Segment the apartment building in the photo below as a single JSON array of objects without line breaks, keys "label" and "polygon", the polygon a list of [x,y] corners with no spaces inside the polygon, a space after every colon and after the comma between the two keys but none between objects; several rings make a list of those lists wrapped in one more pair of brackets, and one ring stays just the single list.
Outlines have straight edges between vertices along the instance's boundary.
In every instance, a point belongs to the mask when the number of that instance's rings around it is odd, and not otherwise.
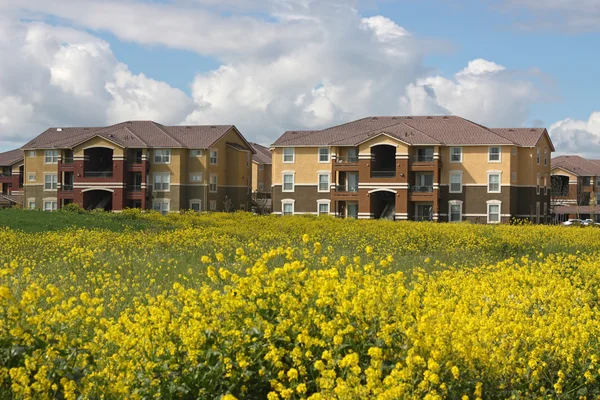
[{"label": "apartment building", "polygon": [[22,205],[23,181],[23,152],[19,149],[1,153],[0,154],[0,208],[8,207],[16,205]]},{"label": "apartment building", "polygon": [[552,183],[552,212],[557,223],[569,219],[593,219],[600,223],[600,160],[586,159],[577,155],[564,155],[552,159],[551,179]]},{"label": "apartment building", "polygon": [[24,154],[24,198],[26,207],[52,211],[70,203],[76,203],[88,210],[101,208],[110,211],[118,211],[126,207],[153,209],[164,213],[182,210],[213,211],[248,209],[251,196],[251,162],[254,150],[234,125],[216,126],[166,126],[150,121],[129,121],[106,127],[50,128],[22,147]]},{"label": "apartment building", "polygon": [[252,200],[253,206],[258,213],[270,213],[272,205],[271,193],[272,173],[272,164],[271,153],[269,148],[256,143],[250,143],[255,153],[252,159]]},{"label": "apartment building", "polygon": [[542,223],[549,212],[551,153],[555,150],[546,130],[542,128],[491,129],[456,116],[425,116],[421,117],[370,117],[319,131],[287,131],[272,145],[273,169],[273,211],[277,214],[328,214],[344,217],[371,219],[420,220],[490,223],[508,222],[513,217],[523,218]]}]

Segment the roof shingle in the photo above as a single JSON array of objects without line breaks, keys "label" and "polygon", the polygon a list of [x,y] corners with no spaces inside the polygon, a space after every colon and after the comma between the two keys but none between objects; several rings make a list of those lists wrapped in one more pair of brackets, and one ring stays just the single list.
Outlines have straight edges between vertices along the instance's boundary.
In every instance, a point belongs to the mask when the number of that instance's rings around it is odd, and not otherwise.
[{"label": "roof shingle", "polygon": [[0,153],[0,166],[11,166],[16,163],[23,160],[24,159],[23,152],[23,151],[19,149],[15,149],[7,152]]},{"label": "roof shingle", "polygon": [[272,162],[272,156],[270,150],[266,147],[256,143],[250,143],[250,144],[253,148],[256,154],[253,155],[253,161],[258,163],[261,164],[271,164]]},{"label": "roof shingle", "polygon": [[579,176],[600,176],[600,161],[596,160],[589,160],[577,155],[562,155],[564,156],[559,156],[552,159],[552,169],[560,168]]}]

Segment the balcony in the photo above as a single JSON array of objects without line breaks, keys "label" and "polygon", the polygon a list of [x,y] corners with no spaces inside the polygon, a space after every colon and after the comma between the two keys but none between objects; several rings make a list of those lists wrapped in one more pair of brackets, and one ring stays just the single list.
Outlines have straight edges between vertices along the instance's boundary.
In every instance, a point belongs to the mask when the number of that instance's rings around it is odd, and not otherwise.
[{"label": "balcony", "polygon": [[338,156],[336,160],[336,163],[339,164],[356,164],[360,161],[359,160],[358,156]]},{"label": "balcony", "polygon": [[410,192],[419,193],[433,193],[433,186],[426,186],[412,185],[410,188]]},{"label": "balcony", "polygon": [[109,178],[113,177],[113,171],[84,171],[84,177],[87,178]]},{"label": "balcony", "polygon": [[411,157],[411,161],[413,162],[424,163],[431,163],[435,160],[434,159],[433,155],[419,155]]},{"label": "balcony", "polygon": [[340,192],[357,193],[358,191],[358,186],[356,185],[336,185],[335,190],[336,192]]},{"label": "balcony", "polygon": [[74,158],[72,157],[66,157],[62,159],[62,164],[65,165],[70,165],[74,164]]},{"label": "balcony", "polygon": [[71,184],[63,184],[61,187],[61,192],[73,192],[74,186]]},{"label": "balcony", "polygon": [[394,170],[384,170],[382,171],[372,170],[370,174],[371,178],[392,178],[396,177],[396,171]]},{"label": "balcony", "polygon": [[135,193],[142,192],[142,186],[140,185],[132,185],[128,187],[130,187],[130,191]]}]

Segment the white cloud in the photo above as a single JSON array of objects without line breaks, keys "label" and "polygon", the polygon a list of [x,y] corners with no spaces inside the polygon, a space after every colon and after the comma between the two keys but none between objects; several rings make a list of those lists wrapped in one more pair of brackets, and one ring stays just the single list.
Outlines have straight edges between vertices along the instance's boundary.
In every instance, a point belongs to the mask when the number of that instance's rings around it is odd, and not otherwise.
[{"label": "white cloud", "polygon": [[586,157],[597,158],[600,151],[600,111],[592,113],[587,121],[583,120],[566,119],[556,122],[549,127],[548,131],[559,154],[579,154]]}]

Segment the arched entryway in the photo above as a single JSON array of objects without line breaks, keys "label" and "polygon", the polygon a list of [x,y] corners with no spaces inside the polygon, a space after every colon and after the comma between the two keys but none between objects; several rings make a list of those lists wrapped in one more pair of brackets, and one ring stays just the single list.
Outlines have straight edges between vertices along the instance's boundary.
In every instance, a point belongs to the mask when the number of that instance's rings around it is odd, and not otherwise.
[{"label": "arched entryway", "polygon": [[396,192],[390,190],[383,189],[370,192],[370,208],[374,218],[377,219],[384,219],[393,220],[395,217],[395,212]]},{"label": "arched entryway", "polygon": [[103,209],[106,211],[112,211],[113,207],[113,191],[108,189],[93,189],[89,190],[85,190],[83,193],[83,207],[87,210],[99,209]]}]

